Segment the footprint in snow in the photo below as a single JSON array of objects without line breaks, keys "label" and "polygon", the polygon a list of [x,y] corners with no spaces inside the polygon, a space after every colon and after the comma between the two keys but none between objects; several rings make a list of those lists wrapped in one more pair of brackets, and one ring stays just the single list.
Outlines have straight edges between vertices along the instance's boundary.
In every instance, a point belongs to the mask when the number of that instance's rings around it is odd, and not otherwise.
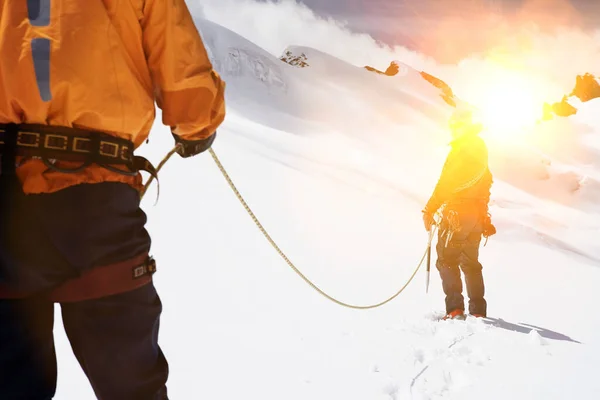
[{"label": "footprint in snow", "polygon": [[389,396],[391,400],[399,400],[398,397],[399,388],[398,385],[391,383],[393,384],[388,384],[384,389],[384,393],[388,395]]}]

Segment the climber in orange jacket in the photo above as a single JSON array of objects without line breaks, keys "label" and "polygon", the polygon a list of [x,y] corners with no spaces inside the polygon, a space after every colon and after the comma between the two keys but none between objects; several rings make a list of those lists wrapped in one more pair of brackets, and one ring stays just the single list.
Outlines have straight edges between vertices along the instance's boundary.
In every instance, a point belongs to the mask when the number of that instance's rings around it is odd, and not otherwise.
[{"label": "climber in orange jacket", "polygon": [[225,116],[224,83],[215,71],[184,0],[0,0],[0,395],[0,399],[51,399],[54,395],[57,375],[53,341],[53,302],[61,303],[64,326],[75,354],[99,399],[166,399],[167,362],[157,342],[161,303],[151,279],[157,265],[149,255],[151,240],[145,228],[146,216],[140,208],[141,170],[154,171],[147,161],[133,153],[146,139],[155,119],[155,104],[162,109],[162,123],[170,127],[182,158],[198,154],[209,149]]},{"label": "climber in orange jacket", "polygon": [[469,301],[469,313],[475,316],[484,318],[487,314],[487,305],[484,295],[485,291],[481,265],[479,261],[479,248],[482,236],[487,237],[496,233],[488,212],[488,206],[493,178],[488,166],[488,150],[482,138],[478,136],[482,129],[481,125],[473,122],[471,111],[456,111],[450,119],[450,128],[452,136],[451,150],[443,167],[442,173],[433,193],[423,211],[423,218],[426,230],[430,230],[434,222],[434,214],[441,209],[441,220],[439,228],[437,248],[438,259],[436,265],[441,277],[446,300],[446,318],[463,318],[465,309],[462,289],[461,268],[464,273]]}]

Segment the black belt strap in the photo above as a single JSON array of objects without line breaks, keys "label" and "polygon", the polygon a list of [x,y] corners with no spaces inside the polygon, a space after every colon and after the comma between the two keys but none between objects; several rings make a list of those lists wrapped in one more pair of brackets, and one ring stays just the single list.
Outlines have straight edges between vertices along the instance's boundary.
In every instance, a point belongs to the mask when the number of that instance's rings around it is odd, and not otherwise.
[{"label": "black belt strap", "polygon": [[1,161],[0,172],[6,174],[10,173],[14,173],[16,161],[16,138],[17,138],[15,126],[8,126],[4,134],[4,138],[0,132],[0,153]]},{"label": "black belt strap", "polygon": [[[66,173],[74,173],[82,170],[94,163],[117,173],[134,176],[139,171],[146,171],[157,179],[157,172],[153,165],[145,158],[134,155],[134,146],[131,141],[99,132],[67,127],[29,124],[0,124],[0,155],[2,155],[2,170],[8,172],[15,169],[15,157],[20,156],[28,158],[34,157],[41,158],[49,168]],[[82,165],[74,169],[65,169],[54,166],[50,160],[81,162]],[[117,168],[117,166],[126,166],[128,170]]]}]

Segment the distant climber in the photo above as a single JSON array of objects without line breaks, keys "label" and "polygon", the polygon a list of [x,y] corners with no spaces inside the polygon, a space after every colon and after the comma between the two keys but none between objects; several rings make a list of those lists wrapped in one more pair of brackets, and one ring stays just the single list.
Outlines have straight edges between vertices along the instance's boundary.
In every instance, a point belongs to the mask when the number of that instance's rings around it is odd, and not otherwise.
[{"label": "distant climber", "polygon": [[[184,0],[27,0],[0,0],[0,259],[0,400],[50,400],[55,396],[57,371],[53,332],[55,303],[60,303],[63,324],[74,353],[99,400],[167,400],[168,363],[157,341],[162,305],[152,280],[157,265],[149,255],[151,240],[145,226],[147,217],[140,207],[141,171],[155,171],[148,161],[133,153],[147,138],[155,120],[155,104],[162,109],[162,123],[170,128],[180,156],[187,158],[209,149],[225,116],[224,83],[214,69]],[[201,215],[207,208],[200,205],[188,212]],[[202,253],[196,247],[189,253]]]},{"label": "distant climber", "polygon": [[441,216],[437,246],[437,268],[440,274],[445,295],[446,318],[464,318],[465,311],[461,273],[461,269],[464,274],[469,301],[469,314],[478,317],[485,317],[487,313],[487,304],[484,298],[485,291],[482,270],[482,266],[479,261],[479,249],[482,236],[487,238],[495,233],[488,210],[488,206],[493,178],[488,166],[488,152],[484,141],[479,135],[483,126],[473,123],[471,111],[457,110],[450,119],[450,129],[452,137],[451,148],[434,191],[423,211],[424,227],[429,231],[435,223],[434,216],[439,209]]}]

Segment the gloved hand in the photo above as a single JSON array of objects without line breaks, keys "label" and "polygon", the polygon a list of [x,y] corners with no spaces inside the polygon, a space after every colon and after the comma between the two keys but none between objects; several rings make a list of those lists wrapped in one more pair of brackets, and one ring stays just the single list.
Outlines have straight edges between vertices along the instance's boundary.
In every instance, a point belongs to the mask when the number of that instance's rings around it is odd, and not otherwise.
[{"label": "gloved hand", "polygon": [[199,154],[209,149],[214,141],[216,137],[216,132],[206,139],[194,140],[187,140],[183,139],[178,136],[173,134],[176,143],[182,145],[178,148],[177,152],[182,158],[186,158],[194,156]]},{"label": "gloved hand", "polygon": [[423,221],[425,229],[429,232],[430,231],[432,226],[436,223],[434,219],[433,214],[426,210],[423,210]]},{"label": "gloved hand", "polygon": [[491,220],[491,216],[488,214],[485,218],[483,222],[483,237],[487,238],[497,233],[495,226],[492,224]]}]

